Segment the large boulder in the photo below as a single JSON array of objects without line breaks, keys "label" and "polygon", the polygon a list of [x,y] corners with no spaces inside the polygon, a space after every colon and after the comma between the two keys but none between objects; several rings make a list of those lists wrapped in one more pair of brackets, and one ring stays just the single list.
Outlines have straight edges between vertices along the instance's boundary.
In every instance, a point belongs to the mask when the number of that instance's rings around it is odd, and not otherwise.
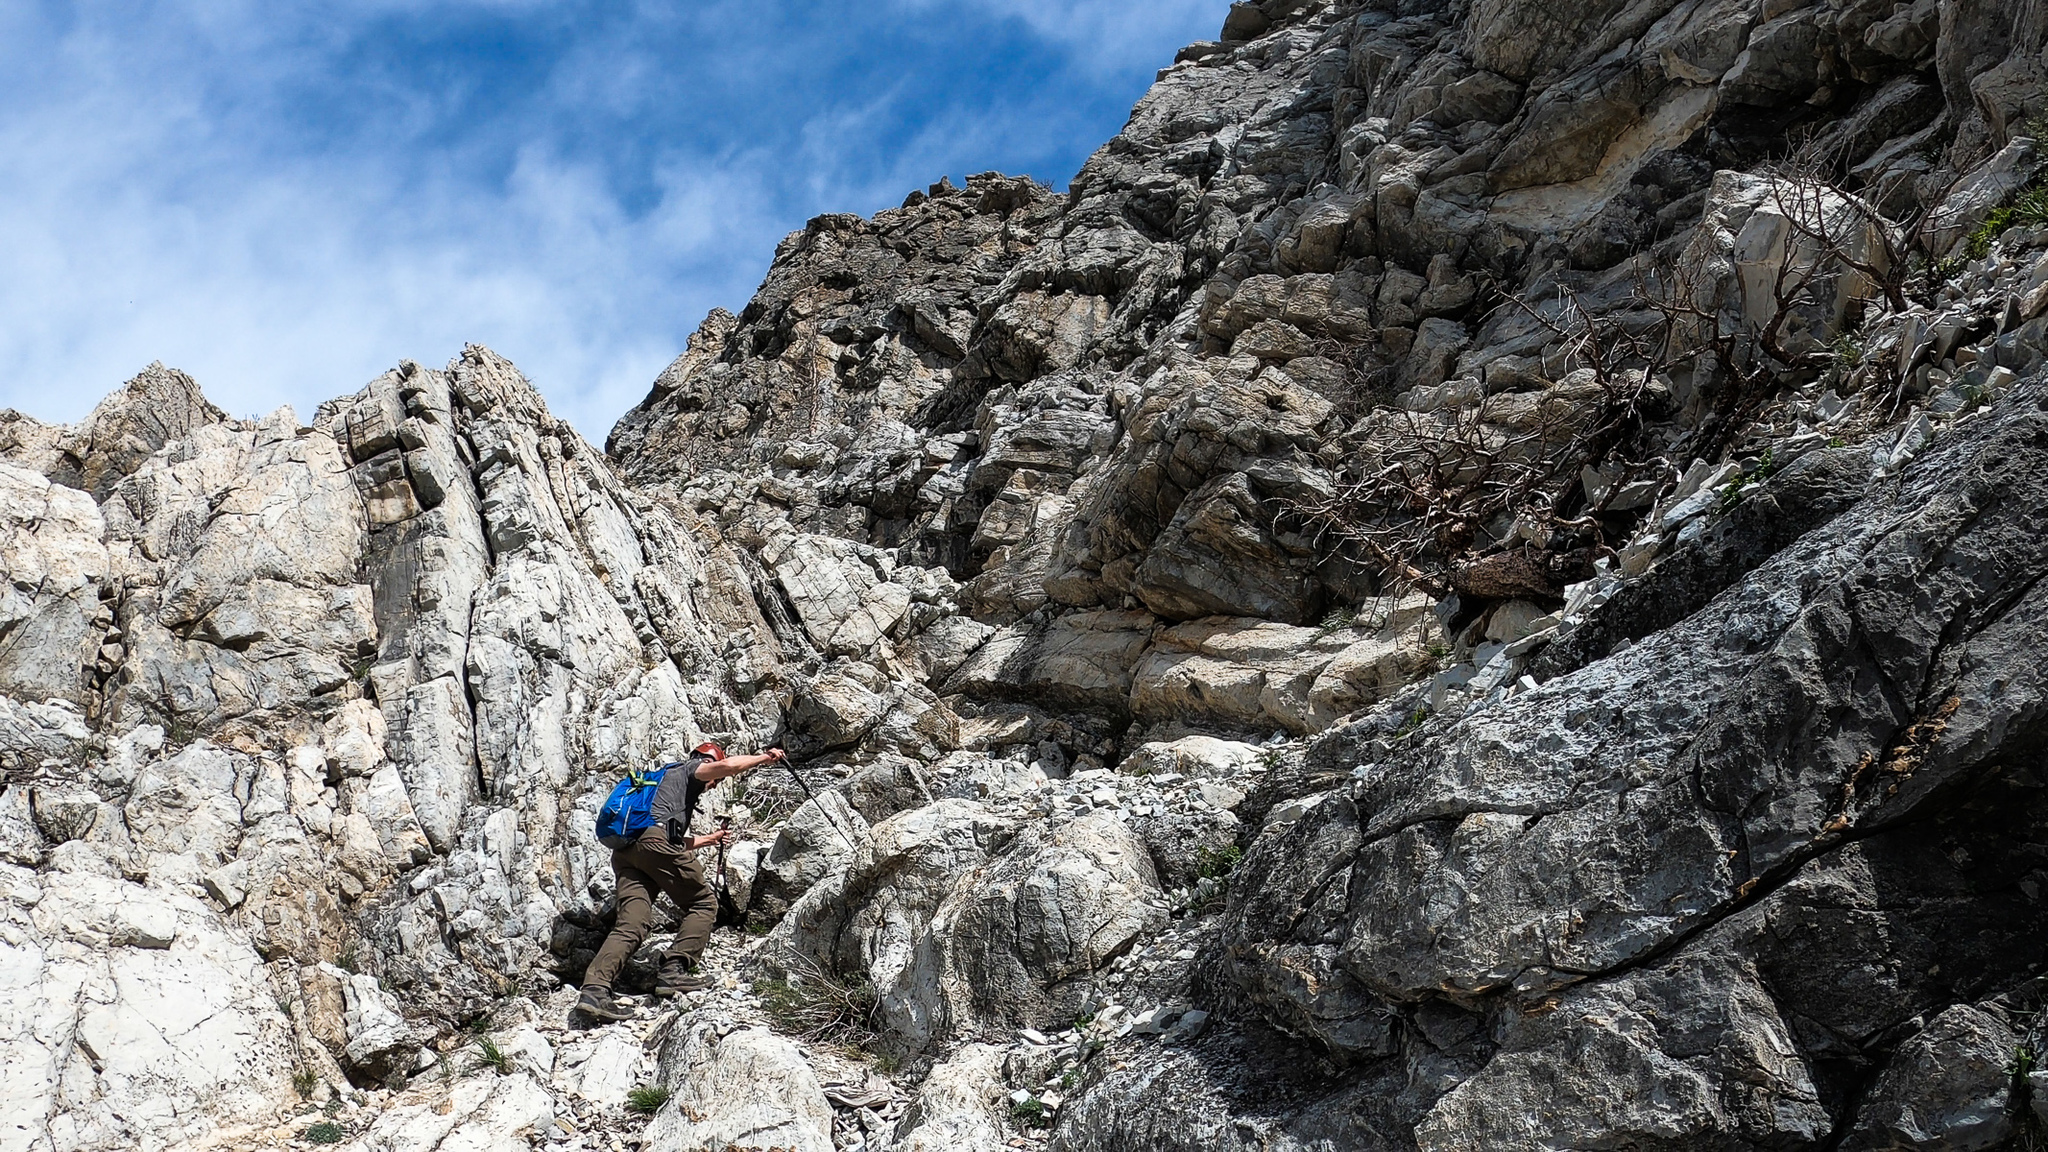
[{"label": "large boulder", "polygon": [[661,1052],[661,1081],[674,1093],[646,1130],[641,1146],[652,1152],[695,1152],[699,1149],[780,1148],[795,1152],[833,1152],[832,1108],[799,1046],[760,1027],[722,1033],[716,1025],[700,1023],[673,1032]]},{"label": "large boulder", "polygon": [[1853,1129],[1841,1146],[1847,1152],[1890,1152],[1907,1149],[1936,1149],[1952,1152],[1996,1148],[2012,1137],[2023,1122],[2011,1109],[2014,1062],[2023,1045],[2007,1020],[1974,1005],[1956,1005],[1942,1012],[1899,1048],[1873,1087]]},{"label": "large boulder", "polygon": [[289,1076],[299,1061],[289,1024],[258,955],[203,902],[165,887],[146,887],[91,870],[91,855],[73,852],[67,859],[85,869],[36,873],[0,865],[0,925],[7,925],[9,943],[0,949],[0,1047],[8,1073],[0,1082],[8,1135],[22,1147],[128,1148],[199,1141],[218,1131],[265,1120],[293,1098]]},{"label": "large boulder", "polygon": [[867,821],[853,809],[843,794],[833,789],[805,802],[783,822],[772,843],[762,856],[750,890],[758,913],[770,919],[779,918],[787,908],[818,882],[850,865],[873,838]]},{"label": "large boulder", "polygon": [[988,1044],[969,1044],[931,1068],[919,1086],[916,1097],[898,1125],[894,1152],[997,1152],[1009,1146],[1009,1135],[1005,1130],[1008,1091],[1002,1081],[1004,1049]]},{"label": "large boulder", "polygon": [[1146,845],[1111,813],[1098,811],[1046,834],[1026,833],[1006,857],[979,871],[953,891],[933,916],[930,941],[937,984],[947,1015],[956,1031],[979,1025],[1025,1024],[1048,1028],[1075,1015],[1089,990],[1088,978],[1142,937],[1165,925],[1166,905]]},{"label": "large boulder", "polygon": [[1370,705],[1426,674],[1435,664],[1430,650],[1445,640],[1426,597],[1408,597],[1377,618],[1367,615],[1313,629],[1254,619],[1216,617],[1161,629],[1131,674],[1130,711],[1137,720],[1152,724],[1204,724],[1222,729],[1263,733],[1279,730],[1299,735],[1319,732],[1343,716]]},{"label": "large boulder", "polygon": [[945,1034],[951,1022],[934,963],[933,921],[958,884],[1008,847],[1016,834],[1016,822],[972,801],[948,799],[889,818],[873,828],[871,846],[856,857],[851,867],[810,888],[771,933],[762,956],[771,968],[788,964],[791,953],[828,972],[864,977],[878,992],[880,1017],[895,1036],[911,1047],[920,1047]]},{"label": "large boulder", "polygon": [[1781,347],[1792,356],[1827,345],[1844,330],[1854,308],[1877,296],[1881,287],[1853,265],[1885,271],[1894,250],[1885,233],[1890,226],[1873,207],[1816,179],[1750,175],[1728,169],[1717,173],[1707,197],[1704,218],[1681,256],[1677,291],[1692,295],[1688,303],[1714,318],[1720,332],[1759,335],[1775,328]]}]

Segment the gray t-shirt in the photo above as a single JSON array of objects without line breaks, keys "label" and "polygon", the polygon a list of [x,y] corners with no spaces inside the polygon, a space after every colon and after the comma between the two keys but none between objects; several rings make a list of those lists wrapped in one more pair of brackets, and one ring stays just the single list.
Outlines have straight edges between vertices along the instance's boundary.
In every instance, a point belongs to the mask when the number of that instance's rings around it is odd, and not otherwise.
[{"label": "gray t-shirt", "polygon": [[667,828],[672,820],[678,820],[677,831],[686,830],[703,792],[710,785],[696,776],[696,769],[709,760],[706,756],[691,756],[666,773],[649,808],[655,828]]}]

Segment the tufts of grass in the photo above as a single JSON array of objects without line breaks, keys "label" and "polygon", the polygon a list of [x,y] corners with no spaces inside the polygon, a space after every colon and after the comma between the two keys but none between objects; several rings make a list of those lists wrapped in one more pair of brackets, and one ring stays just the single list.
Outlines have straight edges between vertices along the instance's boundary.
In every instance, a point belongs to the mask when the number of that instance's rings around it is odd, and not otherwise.
[{"label": "tufts of grass", "polygon": [[512,1070],[510,1056],[501,1049],[491,1037],[484,1035],[477,1038],[474,1045],[478,1053],[478,1069],[488,1068],[500,1075],[509,1075]]},{"label": "tufts of grass", "polygon": [[659,1085],[635,1087],[627,1093],[627,1107],[629,1111],[642,1115],[654,1115],[672,1098],[672,1090],[667,1087]]},{"label": "tufts of grass", "polygon": [[327,1145],[342,1143],[347,1137],[347,1132],[341,1125],[332,1121],[322,1121],[309,1126],[304,1133],[304,1138],[308,1143]]},{"label": "tufts of grass", "polygon": [[1244,854],[1242,848],[1232,845],[1219,850],[1200,849],[1197,854],[1197,874],[1198,878],[1221,880],[1226,879],[1242,861]]},{"label": "tufts of grass", "polygon": [[1010,1110],[1010,1118],[1022,1128],[1050,1128],[1054,1122],[1051,1110],[1040,1100],[1034,1097],[1023,1101],[1012,1103]]},{"label": "tufts of grass", "polygon": [[1846,371],[1855,369],[1863,363],[1867,352],[1864,339],[1859,334],[1844,332],[1837,336],[1830,349],[1840,365]]},{"label": "tufts of grass", "polygon": [[2048,186],[2038,186],[2023,193],[2011,204],[1993,211],[1968,238],[1968,256],[1973,260],[1985,258],[1995,240],[2014,227],[2037,227],[2048,225]]},{"label": "tufts of grass", "polygon": [[1777,470],[1772,449],[1766,449],[1756,468],[1740,477],[1724,491],[1721,497],[1721,510],[1725,512],[1731,510],[1742,502],[1750,489],[1770,478]]},{"label": "tufts of grass", "polygon": [[1318,630],[1319,636],[1327,636],[1336,632],[1352,628],[1358,623],[1358,617],[1354,610],[1340,608],[1331,611],[1321,622]]},{"label": "tufts of grass", "polygon": [[320,1083],[319,1076],[312,1069],[302,1067],[293,1072],[291,1080],[294,1089],[302,1100],[309,1099]]},{"label": "tufts of grass", "polygon": [[842,1044],[865,1051],[880,1039],[879,998],[873,986],[864,980],[837,976],[803,955],[792,952],[785,957],[786,978],[756,981],[753,989],[777,1030],[808,1040]]}]

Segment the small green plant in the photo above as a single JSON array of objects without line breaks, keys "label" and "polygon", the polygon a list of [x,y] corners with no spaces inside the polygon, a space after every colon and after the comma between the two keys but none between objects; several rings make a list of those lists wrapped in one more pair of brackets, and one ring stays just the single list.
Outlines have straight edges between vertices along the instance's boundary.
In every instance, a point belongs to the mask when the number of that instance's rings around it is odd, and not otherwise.
[{"label": "small green plant", "polygon": [[1234,844],[1219,850],[1204,848],[1197,850],[1197,874],[1198,878],[1222,880],[1227,878],[1243,860],[1244,852]]},{"label": "small green plant", "polygon": [[1058,1085],[1062,1092],[1070,1091],[1079,1081],[1079,1073],[1077,1069],[1069,1068],[1059,1078]]},{"label": "small green plant", "polygon": [[501,1049],[490,1036],[485,1035],[477,1038],[474,1045],[478,1053],[478,1069],[488,1068],[500,1075],[509,1075],[512,1069],[510,1056]]},{"label": "small green plant", "polygon": [[335,962],[336,966],[351,974],[361,974],[361,966],[359,948],[356,943],[352,942],[339,953]]},{"label": "small green plant", "polygon": [[1012,1104],[1010,1111],[1011,1119],[1024,1128],[1047,1128],[1052,1126],[1053,1120],[1051,1110],[1039,1099],[1033,1097]]},{"label": "small green plant", "polygon": [[1777,471],[1773,450],[1766,449],[1756,468],[1740,477],[1725,490],[1721,497],[1721,508],[1723,512],[1731,510],[1742,502],[1750,489],[1766,480]]},{"label": "small green plant", "polygon": [[627,1095],[627,1106],[629,1111],[643,1115],[654,1115],[672,1098],[672,1090],[667,1087],[659,1085],[635,1087]]},{"label": "small green plant", "polygon": [[1319,636],[1327,636],[1339,631],[1354,627],[1358,622],[1358,617],[1354,610],[1339,607],[1326,615],[1319,627]]},{"label": "small green plant", "polygon": [[309,1126],[304,1133],[304,1138],[308,1143],[327,1145],[343,1143],[347,1136],[347,1132],[341,1125],[332,1121],[322,1121]]},{"label": "small green plant", "polygon": [[1848,332],[1842,332],[1831,345],[1831,350],[1844,370],[1852,370],[1862,365],[1866,352],[1864,342],[1860,335]]},{"label": "small green plant", "polygon": [[1260,761],[1263,768],[1269,772],[1276,771],[1282,764],[1282,754],[1276,749],[1269,749],[1261,754]]},{"label": "small green plant", "polygon": [[1418,706],[1395,732],[1392,738],[1397,741],[1404,740],[1421,729],[1428,719],[1429,711],[1426,707]]},{"label": "small green plant", "polygon": [[1993,211],[1969,236],[1967,248],[1969,259],[1976,260],[1984,258],[1998,238],[2012,228],[2021,226],[2038,227],[2048,224],[2048,186],[2038,185],[2023,193],[2011,204]]},{"label": "small green plant", "polygon": [[293,1072],[291,1080],[294,1089],[302,1100],[310,1098],[319,1085],[320,1081],[319,1076],[312,1069],[302,1067]]},{"label": "small green plant", "polygon": [[1078,1031],[1084,1029],[1093,1022],[1095,1014],[1091,1012],[1075,1015],[1073,1028]]},{"label": "small green plant", "polygon": [[1450,654],[1450,649],[1447,645],[1439,643],[1429,645],[1427,651],[1428,655],[1435,659],[1442,659],[1446,657]]},{"label": "small green plant", "polygon": [[342,1099],[337,1095],[329,1099],[322,1109],[323,1114],[331,1118],[338,1115],[342,1107]]},{"label": "small green plant", "polygon": [[887,1051],[879,1052],[870,1051],[869,1054],[874,1067],[885,1075],[893,1075],[900,1070],[903,1061],[899,1054]]}]

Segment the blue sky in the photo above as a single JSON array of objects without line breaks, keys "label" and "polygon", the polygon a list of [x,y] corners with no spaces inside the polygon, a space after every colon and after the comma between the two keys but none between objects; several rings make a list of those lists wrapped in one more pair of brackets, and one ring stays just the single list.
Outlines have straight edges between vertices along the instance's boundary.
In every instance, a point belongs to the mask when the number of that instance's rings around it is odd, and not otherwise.
[{"label": "blue sky", "polygon": [[743,306],[781,236],[822,211],[876,212],[939,177],[992,169],[1029,173],[1061,188],[1182,44],[1217,33],[1229,0],[696,0],[77,0],[0,2],[0,402],[45,420],[72,421],[151,359],[189,370],[219,405],[244,416],[292,403],[306,419],[319,401],[350,391],[404,357],[438,366],[470,339],[508,354],[587,437],[600,443],[712,306]]}]

